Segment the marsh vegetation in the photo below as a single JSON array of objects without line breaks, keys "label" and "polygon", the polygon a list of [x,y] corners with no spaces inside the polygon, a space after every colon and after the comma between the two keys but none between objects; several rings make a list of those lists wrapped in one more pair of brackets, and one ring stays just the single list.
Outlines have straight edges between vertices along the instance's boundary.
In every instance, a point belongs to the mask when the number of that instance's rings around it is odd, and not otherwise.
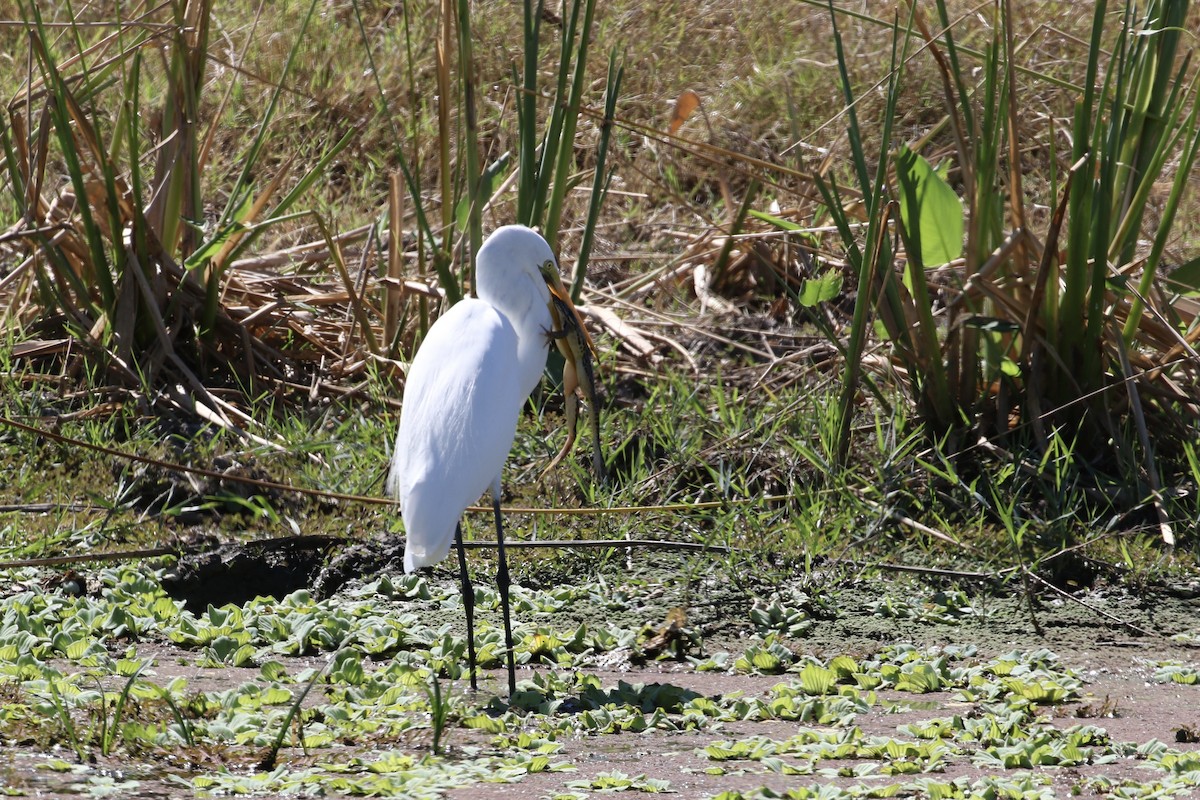
[{"label": "marsh vegetation", "polygon": [[[0,777],[7,792],[182,796],[206,793],[482,796],[484,781],[530,797],[673,790],[694,797],[928,797],[1187,796],[1200,782],[1195,736],[1197,578],[1200,235],[1198,71],[1190,57],[1200,20],[1192,3],[924,2],[904,4],[587,1],[555,4],[178,1],[129,7],[18,2],[0,6],[0,330],[3,596],[0,600]],[[486,231],[516,221],[544,231],[597,344],[605,482],[594,480],[586,445],[542,478],[562,442],[563,403],[553,363],[519,427],[502,498],[516,538],[518,693],[464,693],[462,610],[448,573],[402,575],[400,516],[379,499],[410,357],[439,311],[471,290],[472,256]],[[479,655],[488,671],[500,666],[495,593],[479,580]],[[485,517],[471,517],[483,575],[490,573]]]}]

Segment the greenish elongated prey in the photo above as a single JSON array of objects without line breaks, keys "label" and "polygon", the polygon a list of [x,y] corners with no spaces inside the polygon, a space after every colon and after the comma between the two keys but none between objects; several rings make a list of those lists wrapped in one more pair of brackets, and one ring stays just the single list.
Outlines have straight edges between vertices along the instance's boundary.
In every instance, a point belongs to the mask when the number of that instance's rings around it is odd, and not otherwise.
[{"label": "greenish elongated prey", "polygon": [[563,376],[564,408],[567,438],[562,448],[545,469],[543,476],[560,463],[572,448],[576,439],[578,408],[581,394],[586,403],[593,442],[592,466],[595,474],[601,482],[606,477],[599,435],[599,412],[592,359],[595,353],[594,345],[576,309],[565,296],[560,296],[552,286],[550,309],[555,328],[551,335],[564,358]]}]

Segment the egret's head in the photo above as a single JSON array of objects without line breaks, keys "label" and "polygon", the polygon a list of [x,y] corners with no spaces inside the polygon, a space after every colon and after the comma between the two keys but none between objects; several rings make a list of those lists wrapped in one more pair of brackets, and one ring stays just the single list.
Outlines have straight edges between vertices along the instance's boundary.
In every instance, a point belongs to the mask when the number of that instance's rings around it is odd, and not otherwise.
[{"label": "egret's head", "polygon": [[562,283],[556,262],[552,257],[542,262],[539,267],[539,273],[551,291],[560,294],[565,294],[565,289]]},{"label": "egret's head", "polygon": [[[544,260],[539,266],[539,275],[546,285],[549,293],[568,303],[570,302],[569,294],[562,282],[556,261],[552,258]],[[555,305],[553,299],[547,298],[548,304],[553,312]]]},{"label": "egret's head", "polygon": [[548,280],[545,275],[549,272],[557,273],[553,252],[542,236],[532,229],[519,225],[509,225],[497,229],[483,242],[476,259],[475,289],[478,296],[509,314],[519,317],[532,313],[533,309],[549,302]]},{"label": "egret's head", "polygon": [[549,245],[539,233],[523,225],[510,225],[497,228],[483,244],[478,254],[476,268],[476,291],[479,297],[505,309],[506,313],[520,317],[532,314],[535,307],[546,306],[554,323],[547,331],[577,330],[593,353],[594,346],[561,278],[555,256]]}]

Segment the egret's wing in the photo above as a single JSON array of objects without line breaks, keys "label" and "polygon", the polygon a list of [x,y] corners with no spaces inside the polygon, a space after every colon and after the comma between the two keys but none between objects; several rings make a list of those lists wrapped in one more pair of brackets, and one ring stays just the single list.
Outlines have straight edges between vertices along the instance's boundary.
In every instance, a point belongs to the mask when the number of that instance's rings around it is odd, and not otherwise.
[{"label": "egret's wing", "polygon": [[517,334],[507,320],[486,303],[468,299],[456,304],[433,325],[409,368],[397,438],[388,481],[389,492],[399,500],[407,534],[405,569],[409,571],[442,560],[448,554],[456,526],[465,508],[479,499],[489,487],[498,486],[500,473],[513,441],[521,406],[516,369]]}]

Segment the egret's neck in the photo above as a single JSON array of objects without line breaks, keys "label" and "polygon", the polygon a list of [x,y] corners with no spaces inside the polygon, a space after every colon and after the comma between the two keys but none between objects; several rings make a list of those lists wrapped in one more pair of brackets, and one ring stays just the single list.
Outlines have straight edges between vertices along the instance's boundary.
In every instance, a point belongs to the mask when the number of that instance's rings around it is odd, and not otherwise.
[{"label": "egret's neck", "polygon": [[518,335],[518,376],[523,399],[535,388],[544,370],[549,346],[548,334],[553,324],[549,309],[550,295],[545,283],[536,275],[505,271],[498,275],[481,269],[477,275],[477,290],[479,298],[490,304],[506,317]]}]

